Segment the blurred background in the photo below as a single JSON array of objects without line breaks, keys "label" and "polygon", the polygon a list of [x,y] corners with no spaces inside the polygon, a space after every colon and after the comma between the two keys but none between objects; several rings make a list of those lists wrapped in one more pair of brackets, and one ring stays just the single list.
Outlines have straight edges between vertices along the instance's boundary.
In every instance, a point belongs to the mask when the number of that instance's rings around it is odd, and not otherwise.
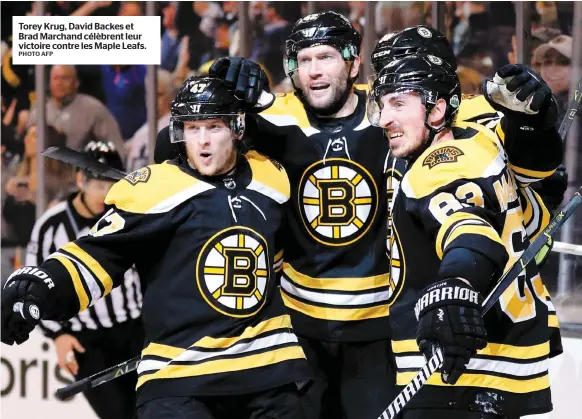
[{"label": "blurred background", "polygon": [[[188,2],[60,2],[2,2],[1,85],[2,124],[1,143],[1,211],[2,281],[21,263],[35,220],[48,208],[64,198],[74,189],[73,170],[70,166],[38,156],[41,151],[52,145],[64,145],[80,151],[87,142],[97,139],[114,142],[123,155],[127,171],[134,170],[151,162],[156,132],[168,124],[170,103],[177,88],[189,75],[206,73],[213,59],[228,55],[249,57],[261,63],[269,75],[272,92],[292,92],[292,87],[283,70],[284,41],[297,18],[319,11],[334,10],[347,16],[363,35],[361,83],[372,72],[369,56],[377,40],[388,32],[419,24],[431,25],[445,33],[452,44],[459,63],[459,74],[464,94],[479,94],[480,81],[493,76],[495,69],[508,63],[524,63],[533,67],[551,87],[560,105],[562,118],[582,72],[582,4],[578,2],[535,1],[531,2],[427,2],[419,1],[333,2],[204,1]],[[16,15],[87,16],[124,16],[157,15],[162,19],[161,66],[120,65],[36,66],[12,65],[12,17]],[[582,213],[581,209],[563,229],[543,273],[543,279],[553,296],[563,330],[573,331],[582,329]],[[570,176],[565,200],[569,199],[582,182],[582,133],[578,115],[566,141],[565,165]],[[74,98],[80,105],[67,106]]]}]

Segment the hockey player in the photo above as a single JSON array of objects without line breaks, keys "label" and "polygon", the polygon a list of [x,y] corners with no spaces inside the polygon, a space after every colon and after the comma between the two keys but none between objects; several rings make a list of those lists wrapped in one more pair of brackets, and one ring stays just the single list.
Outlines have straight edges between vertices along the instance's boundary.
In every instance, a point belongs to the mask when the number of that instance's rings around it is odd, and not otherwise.
[{"label": "hockey player", "polygon": [[283,217],[282,207],[289,198],[289,182],[285,171],[280,165],[253,151],[243,154],[244,115],[235,96],[220,79],[193,77],[186,81],[172,104],[171,137],[180,151],[180,158],[137,170],[113,186],[106,199],[108,210],[87,236],[66,244],[36,268],[24,267],[10,276],[2,292],[2,343],[23,343],[38,320],[65,320],[94,303],[122,281],[122,273],[135,263],[144,287],[143,316],[146,338],[138,371],[137,394],[139,419],[190,418],[251,418],[268,415],[279,418],[303,418],[298,403],[299,388],[309,376],[305,355],[298,343],[277,286],[276,276],[282,261],[281,244],[276,236]]},{"label": "hockey player", "polygon": [[[548,167],[554,167],[555,155],[561,151],[561,140],[555,129],[558,113],[555,104],[541,109],[541,105],[546,104],[551,91],[547,84],[533,70],[521,65],[508,65],[498,70],[495,80],[487,80],[483,82],[483,95],[475,96],[463,96],[456,120],[479,123],[495,131],[503,141],[511,163],[511,170],[516,174],[523,203],[526,208],[526,223],[528,235],[534,239],[543,230],[549,221],[550,214],[540,196],[530,188],[524,187],[533,184],[547,200],[550,208],[555,210],[556,202],[561,202],[565,188],[556,188],[554,183],[561,183],[568,177],[564,175],[565,168],[561,166],[556,173],[548,173]],[[456,69],[457,63],[451,45],[443,34],[431,27],[419,25],[385,35],[376,45],[370,59],[376,74],[393,60],[415,53],[424,53],[439,57]]]},{"label": "hockey player", "polygon": [[[392,294],[385,248],[386,190],[384,186],[384,167],[389,150],[381,129],[371,127],[366,117],[366,91],[352,87],[359,73],[361,37],[346,18],[333,11],[305,16],[294,25],[285,47],[286,67],[295,87],[295,93],[277,97],[272,107],[257,115],[247,116],[247,127],[253,147],[281,162],[290,175],[292,196],[288,214],[281,292],[292,317],[292,322],[316,378],[301,399],[308,418],[339,418],[356,419],[375,416],[395,394],[395,377],[389,337],[388,303]],[[216,60],[210,71],[228,78],[240,91],[240,97],[256,100],[264,82],[257,64],[237,57]]]},{"label": "hockey player", "polygon": [[373,86],[372,94],[378,115],[372,115],[372,121],[385,130],[392,154],[408,160],[409,168],[403,177],[390,214],[395,244],[390,255],[398,264],[404,285],[391,307],[391,321],[398,385],[406,385],[425,360],[421,355],[430,356],[433,344],[443,348],[445,360],[441,373],[430,378],[427,386],[408,402],[402,419],[446,418],[450,419],[513,418],[552,410],[548,372],[549,340],[547,296],[535,264],[528,265],[525,271],[503,295],[493,310],[483,320],[479,314],[482,300],[507,265],[514,262],[529,245],[515,178],[508,166],[507,157],[498,138],[480,124],[469,122],[452,124],[459,107],[460,85],[455,71],[439,58],[431,55],[410,55],[393,61],[380,72]]},{"label": "hockey player", "polygon": [[[118,287],[87,309],[64,322],[42,321],[40,326],[45,335],[54,340],[59,365],[80,380],[138,355],[142,347],[144,336],[140,316],[142,298],[139,279],[134,269],[130,269],[125,274]],[[73,240],[87,235],[90,229],[104,213],[104,200],[114,182],[95,177],[88,172],[76,171],[76,183],[79,190],[45,212],[35,223],[27,250],[25,264],[29,266],[37,266],[62,246]],[[135,390],[138,376],[134,373],[121,377],[110,384],[87,390],[84,395],[98,417],[105,419],[125,419],[133,417],[136,403]],[[124,170],[121,158],[112,143],[91,140],[85,147],[83,153],[118,170]]]},{"label": "hockey player", "polygon": [[[524,211],[526,231],[530,239],[535,239],[549,223],[551,216],[550,211],[555,211],[562,200],[565,187],[555,187],[568,181],[563,164],[554,173],[553,168],[561,162],[562,141],[556,129],[558,111],[550,89],[540,76],[527,67],[520,65],[509,65],[500,69],[493,80],[484,80],[482,96],[462,96],[456,120],[478,123],[496,132],[508,154],[510,168],[516,176],[520,198]],[[457,65],[455,56],[449,42],[443,34],[431,27],[420,25],[388,34],[379,40],[371,56],[372,65],[376,73],[392,61],[414,53],[426,53],[440,58],[456,69]],[[388,185],[389,202],[394,193],[390,190],[397,185],[405,170],[406,160],[397,159],[389,161]],[[549,313],[548,323],[553,329],[551,356],[561,354],[562,348],[558,319],[553,308]],[[536,256],[537,265],[541,267],[549,255],[552,243],[552,239]]]}]

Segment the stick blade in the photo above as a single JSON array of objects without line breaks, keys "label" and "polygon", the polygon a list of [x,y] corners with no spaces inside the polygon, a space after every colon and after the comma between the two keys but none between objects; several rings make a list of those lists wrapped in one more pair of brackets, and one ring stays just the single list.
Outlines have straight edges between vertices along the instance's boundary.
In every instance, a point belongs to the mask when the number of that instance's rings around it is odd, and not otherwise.
[{"label": "stick blade", "polygon": [[66,147],[58,147],[54,146],[49,148],[42,152],[42,155],[56,160],[61,161],[83,170],[87,171],[96,176],[100,176],[115,181],[123,179],[127,174],[124,172],[109,166],[93,158],[92,157]]}]

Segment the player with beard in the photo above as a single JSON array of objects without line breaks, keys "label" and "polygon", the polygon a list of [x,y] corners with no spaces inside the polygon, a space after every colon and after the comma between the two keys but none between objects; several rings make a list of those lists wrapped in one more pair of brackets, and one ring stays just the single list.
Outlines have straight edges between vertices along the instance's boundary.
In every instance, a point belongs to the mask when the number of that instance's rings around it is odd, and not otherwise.
[{"label": "player with beard", "polygon": [[[386,189],[384,185],[384,167],[389,149],[381,129],[371,127],[366,117],[366,91],[353,86],[360,69],[361,37],[346,18],[333,11],[305,16],[295,24],[285,45],[285,66],[295,88],[295,93],[277,97],[271,107],[258,115],[247,116],[247,130],[255,149],[281,162],[290,176],[292,197],[288,211],[285,250],[281,288],[284,301],[292,316],[292,322],[316,378],[302,399],[304,408],[309,418],[338,417],[351,418],[374,417],[396,393],[390,346],[388,305],[396,290],[388,275],[389,267],[385,252]],[[250,102],[265,85],[259,67],[250,61],[239,58],[224,58],[216,61],[209,71],[232,81],[233,86],[247,78],[239,95]],[[256,105],[261,107],[267,95],[263,94]]]},{"label": "player with beard", "polygon": [[[526,232],[531,240],[535,239],[549,223],[551,217],[550,212],[556,210],[563,198],[567,180],[566,168],[561,164],[554,173],[553,168],[561,162],[562,141],[556,129],[557,109],[549,87],[542,78],[529,68],[521,65],[507,65],[498,70],[495,79],[483,81],[483,96],[463,96],[456,118],[456,122],[475,122],[494,131],[502,142],[510,163],[510,169],[516,176],[520,200],[524,208]],[[444,35],[430,26],[419,25],[385,35],[375,46],[371,59],[375,74],[393,61],[414,53],[424,53],[439,57],[456,70],[457,64],[452,48]],[[389,161],[388,185],[389,205],[397,191],[400,180],[406,169],[406,160],[396,158]],[[553,330],[551,356],[562,353],[559,323],[553,306],[549,312],[548,324]],[[547,245],[537,254],[536,261],[540,267],[547,259],[553,242],[550,238]]]},{"label": "player with beard", "polygon": [[383,68],[373,84],[371,122],[384,129],[393,155],[407,160],[409,166],[390,211],[391,221],[396,244],[390,256],[397,258],[403,273],[403,287],[390,308],[393,345],[397,367],[397,384],[404,387],[432,353],[435,343],[443,349],[444,366],[413,399],[408,400],[402,419],[509,419],[552,411],[549,374],[550,334],[547,319],[551,304],[535,264],[529,264],[484,319],[479,315],[482,301],[503,271],[517,260],[529,244],[515,175],[511,172],[500,139],[490,130],[477,123],[458,121],[452,125],[459,107],[460,83],[454,70],[440,58],[430,55],[414,54],[392,61]]}]

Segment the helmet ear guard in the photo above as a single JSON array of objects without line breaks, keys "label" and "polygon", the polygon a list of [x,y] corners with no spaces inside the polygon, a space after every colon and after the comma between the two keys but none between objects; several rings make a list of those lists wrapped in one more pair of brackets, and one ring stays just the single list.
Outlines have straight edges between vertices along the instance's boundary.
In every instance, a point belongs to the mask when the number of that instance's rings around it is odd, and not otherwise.
[{"label": "helmet ear guard", "polygon": [[236,140],[242,140],[245,130],[245,114],[243,114],[239,113],[236,117],[232,118],[229,122],[229,127],[234,135]]}]

